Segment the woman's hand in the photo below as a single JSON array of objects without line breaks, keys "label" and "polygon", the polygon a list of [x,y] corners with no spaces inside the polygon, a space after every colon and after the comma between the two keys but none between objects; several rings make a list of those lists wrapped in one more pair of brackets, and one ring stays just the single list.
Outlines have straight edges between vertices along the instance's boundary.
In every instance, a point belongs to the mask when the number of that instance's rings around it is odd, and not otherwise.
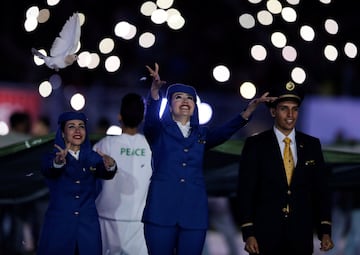
[{"label": "woman's hand", "polygon": [[321,240],[320,249],[322,251],[327,251],[331,250],[334,246],[334,244],[330,236],[331,235],[325,234],[324,234]]},{"label": "woman's hand", "polygon": [[242,113],[242,117],[245,119],[249,119],[249,118],[251,115],[255,110],[260,103],[269,103],[274,101],[278,98],[276,97],[268,97],[269,92],[265,92],[260,98],[256,98],[251,101],[250,102],[247,107],[245,111]]},{"label": "woman's hand", "polygon": [[107,170],[108,170],[114,167],[116,163],[114,159],[108,155],[103,153],[99,150],[96,150],[96,151],[103,159],[104,165]]},{"label": "woman's hand", "polygon": [[65,149],[63,149],[59,146],[56,144],[53,146],[55,147],[60,151],[56,152],[56,156],[54,160],[54,163],[58,165],[62,165],[66,164],[66,156],[70,147],[70,143],[68,143]]},{"label": "woman's hand", "polygon": [[151,75],[153,78],[151,89],[151,95],[153,99],[158,100],[159,98],[159,91],[162,85],[166,83],[166,81],[162,81],[160,78],[159,73],[159,66],[156,62],[155,64],[155,69],[153,69],[147,65],[146,66],[146,67],[150,73],[150,77]]},{"label": "woman's hand", "polygon": [[244,249],[249,253],[252,254],[259,254],[259,247],[257,241],[257,239],[253,236],[251,236],[247,238]]}]

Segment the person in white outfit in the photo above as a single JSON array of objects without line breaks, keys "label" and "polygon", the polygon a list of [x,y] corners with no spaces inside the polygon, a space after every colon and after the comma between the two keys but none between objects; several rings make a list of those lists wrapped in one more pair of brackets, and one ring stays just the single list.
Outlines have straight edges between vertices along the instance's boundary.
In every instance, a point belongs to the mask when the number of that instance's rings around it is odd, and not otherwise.
[{"label": "person in white outfit", "polygon": [[110,181],[100,183],[100,192],[96,202],[101,227],[103,247],[103,255],[147,255],[148,253],[144,237],[143,225],[141,219],[145,203],[152,170],[151,165],[151,150],[144,136],[140,133],[138,129],[144,118],[144,100],[140,95],[133,93],[129,93],[123,97],[120,110],[119,119],[122,130],[122,134],[117,136],[106,136],[94,145],[94,150],[99,150],[111,156],[116,160],[118,167],[118,171],[114,178]]}]

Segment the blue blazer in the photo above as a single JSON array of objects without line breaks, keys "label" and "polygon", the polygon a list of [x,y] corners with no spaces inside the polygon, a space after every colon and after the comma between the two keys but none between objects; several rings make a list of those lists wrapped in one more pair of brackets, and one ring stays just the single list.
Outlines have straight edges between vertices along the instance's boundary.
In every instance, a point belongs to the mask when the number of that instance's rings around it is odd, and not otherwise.
[{"label": "blue blazer", "polygon": [[102,247],[100,229],[95,202],[97,191],[96,182],[97,178],[110,179],[114,176],[116,171],[107,171],[104,166],[102,157],[98,153],[91,151],[81,150],[79,161],[69,154],[66,158],[67,163],[63,168],[53,168],[54,153],[49,153],[44,159],[43,166],[41,170],[46,179],[50,194],[50,198],[48,208],[45,216],[38,248],[38,255],[55,255],[74,254],[75,248],[77,243],[80,254],[95,255],[101,255],[102,251]]},{"label": "blue blazer", "polygon": [[144,133],[150,145],[152,151],[153,171],[149,188],[146,205],[143,214],[143,222],[149,222],[165,226],[171,226],[178,224],[184,228],[201,229],[206,229],[208,226],[208,205],[207,196],[203,172],[203,157],[206,150],[222,143],[229,139],[237,130],[245,125],[248,122],[242,118],[240,114],[224,125],[210,130],[206,126],[196,125],[196,121],[191,122],[191,135],[185,139],[176,123],[171,118],[170,114],[164,112],[165,117],[159,119],[159,112],[161,100],[154,100],[149,98],[147,104],[144,127]]},{"label": "blue blazer", "polygon": [[[290,187],[287,183],[281,152],[273,129],[247,138],[245,142],[241,156],[239,171],[238,197],[239,201],[238,207],[244,240],[252,235],[256,237],[261,251],[271,250],[277,247],[283,247],[285,243],[300,254],[312,254],[313,248],[313,239],[314,229],[318,234],[320,238],[323,233],[331,234],[331,225],[321,223],[331,223],[331,196],[328,185],[329,169],[325,166],[320,141],[316,138],[297,131],[295,135],[298,160],[292,178]],[[289,214],[285,209],[289,205]],[[251,221],[252,225],[248,225]]]}]

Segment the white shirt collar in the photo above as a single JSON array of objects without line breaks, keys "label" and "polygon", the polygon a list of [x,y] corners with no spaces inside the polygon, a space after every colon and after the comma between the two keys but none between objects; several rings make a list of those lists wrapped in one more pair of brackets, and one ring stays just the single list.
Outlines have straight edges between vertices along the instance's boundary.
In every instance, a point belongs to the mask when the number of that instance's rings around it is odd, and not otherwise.
[{"label": "white shirt collar", "polygon": [[67,151],[72,155],[72,156],[78,160],[79,158],[80,150],[76,151],[77,152],[70,150]]},{"label": "white shirt collar", "polygon": [[281,131],[274,126],[273,128],[276,136],[279,143],[279,144],[283,143],[283,139],[286,137],[289,137],[291,140],[291,144],[294,144],[295,142],[295,129],[292,130],[289,134],[290,135],[285,136]]},{"label": "white shirt collar", "polygon": [[187,138],[190,134],[190,129],[191,129],[190,125],[190,121],[189,121],[184,125],[180,124],[182,123],[178,121],[175,121],[177,124],[184,137]]}]

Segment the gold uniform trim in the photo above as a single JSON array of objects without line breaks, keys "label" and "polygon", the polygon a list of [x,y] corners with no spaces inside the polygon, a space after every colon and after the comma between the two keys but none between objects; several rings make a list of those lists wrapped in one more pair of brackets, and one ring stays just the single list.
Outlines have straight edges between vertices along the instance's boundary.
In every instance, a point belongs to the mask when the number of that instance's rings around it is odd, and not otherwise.
[{"label": "gold uniform trim", "polygon": [[332,224],[330,221],[321,221],[321,224],[333,225]]},{"label": "gold uniform trim", "polygon": [[240,226],[243,227],[253,226],[253,223],[251,222],[243,224]]},{"label": "gold uniform trim", "polygon": [[282,95],[278,97],[279,99],[284,98],[294,98],[300,100],[302,99],[300,97],[293,94],[285,94],[283,95]]},{"label": "gold uniform trim", "polygon": [[289,91],[291,91],[295,89],[295,84],[292,82],[290,81],[286,83],[286,89]]}]

